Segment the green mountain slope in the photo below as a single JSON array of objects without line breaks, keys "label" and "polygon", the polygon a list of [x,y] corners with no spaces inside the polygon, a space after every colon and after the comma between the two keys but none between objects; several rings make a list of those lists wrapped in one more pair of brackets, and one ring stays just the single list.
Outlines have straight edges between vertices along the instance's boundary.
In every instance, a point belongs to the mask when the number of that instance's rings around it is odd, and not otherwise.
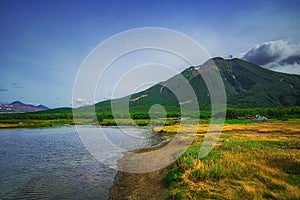
[{"label": "green mountain slope", "polygon": [[[237,107],[241,108],[250,107],[267,107],[290,106],[300,105],[300,76],[276,72],[266,69],[254,64],[238,59],[225,60],[221,58],[215,58],[214,61],[219,70],[224,82],[229,107]],[[197,84],[194,84],[195,88],[197,88]],[[200,78],[196,76],[195,79]]]},{"label": "green mountain slope", "polygon": [[[214,58],[200,66],[194,67],[190,67],[181,73],[188,81],[194,90],[201,108],[208,108],[210,103],[210,95],[201,74],[205,70],[213,70],[217,68],[219,71],[224,83],[227,99],[228,107],[241,108],[269,107],[292,106],[296,106],[300,105],[300,75],[295,75],[287,74],[271,71],[254,64],[238,59],[232,59],[228,60],[221,58]],[[148,110],[153,104],[158,104],[175,109],[179,107],[179,103],[188,103],[196,100],[187,98],[185,102],[180,102],[172,92],[168,88],[168,86],[179,90],[181,82],[179,74],[166,81],[159,83],[144,91],[131,95],[131,97],[126,97],[122,99],[114,100],[112,104],[125,105],[129,101],[131,110],[137,111],[140,110]],[[102,110],[101,107],[109,107],[110,101],[107,101],[96,104],[97,110]]]}]

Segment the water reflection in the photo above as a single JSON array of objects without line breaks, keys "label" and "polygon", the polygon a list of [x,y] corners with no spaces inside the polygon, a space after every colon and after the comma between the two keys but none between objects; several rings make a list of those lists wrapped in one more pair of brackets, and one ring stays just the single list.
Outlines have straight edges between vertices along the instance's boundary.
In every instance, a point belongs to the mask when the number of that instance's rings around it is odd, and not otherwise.
[{"label": "water reflection", "polygon": [[[108,199],[109,188],[112,186],[114,177],[117,171],[106,166],[92,157],[82,144],[78,136],[74,127],[66,128],[38,129],[0,129],[0,199]],[[132,129],[132,133],[138,140],[133,142],[132,137],[126,136],[119,134],[118,129],[112,128],[107,128],[106,131],[108,137],[113,140],[119,145],[128,149],[134,149],[149,146],[150,143],[145,132],[134,129]]]}]

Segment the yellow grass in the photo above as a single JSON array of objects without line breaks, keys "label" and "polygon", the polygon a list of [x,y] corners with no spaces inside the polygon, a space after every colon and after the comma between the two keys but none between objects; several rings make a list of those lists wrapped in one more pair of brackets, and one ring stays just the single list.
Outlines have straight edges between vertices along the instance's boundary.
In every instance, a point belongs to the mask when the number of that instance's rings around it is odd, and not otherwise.
[{"label": "yellow grass", "polygon": [[[300,199],[300,128],[298,123],[290,122],[277,122],[273,123],[245,124],[224,125],[224,133],[219,140],[215,148],[206,158],[202,159],[197,157],[197,152],[200,148],[203,137],[203,132],[207,126],[200,125],[194,142],[187,152],[181,157],[171,169],[181,175],[179,179],[173,179],[170,184],[170,198],[179,199]],[[171,127],[165,127],[164,131],[173,131],[178,129],[178,125]],[[186,127],[185,131],[189,131],[191,127]]]},{"label": "yellow grass", "polygon": [[[245,132],[270,133],[283,133],[288,134],[299,133],[300,131],[300,120],[295,119],[297,120],[282,121],[270,122],[265,122],[249,124],[224,124],[222,131],[223,133],[228,132]],[[173,125],[161,127],[155,127],[154,130],[157,131],[163,131],[169,133],[174,133],[179,131],[179,129],[184,132],[189,133],[193,133],[195,129],[195,125],[189,124],[185,125],[175,124],[177,125]],[[208,129],[209,125],[207,124],[199,124],[198,127],[197,133],[206,133]]]}]

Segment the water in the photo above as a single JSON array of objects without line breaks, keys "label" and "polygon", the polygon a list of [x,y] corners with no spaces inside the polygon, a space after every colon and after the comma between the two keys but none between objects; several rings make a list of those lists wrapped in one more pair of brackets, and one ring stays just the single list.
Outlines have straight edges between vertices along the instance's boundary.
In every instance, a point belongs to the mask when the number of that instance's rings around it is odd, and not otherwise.
[{"label": "water", "polygon": [[[110,168],[96,160],[86,149],[83,145],[74,127],[67,127],[67,128],[33,129],[0,129],[0,199],[108,199],[109,195],[109,190],[113,183],[117,170]],[[145,132],[138,129],[127,129],[134,135],[123,134],[119,129],[113,128],[105,128],[108,137],[112,140],[116,141],[117,144],[130,150],[150,146],[151,142]]]}]

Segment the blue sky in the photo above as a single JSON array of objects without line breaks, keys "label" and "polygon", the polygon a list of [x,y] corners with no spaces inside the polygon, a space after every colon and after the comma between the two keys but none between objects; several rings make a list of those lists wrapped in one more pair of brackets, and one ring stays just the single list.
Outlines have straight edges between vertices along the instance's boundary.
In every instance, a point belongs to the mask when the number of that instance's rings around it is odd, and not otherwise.
[{"label": "blue sky", "polygon": [[[275,47],[265,42],[274,41],[286,41],[286,48],[292,47],[296,52],[300,41],[300,24],[299,1],[191,1],[112,1],[28,1],[1,0],[0,6],[0,102],[11,102],[15,100],[19,100],[29,103],[41,103],[53,108],[54,107],[71,106],[73,84],[78,70],[84,59],[95,46],[112,35],[130,29],[142,27],[162,27],[177,30],[193,38],[198,42],[213,56],[243,55],[256,45],[256,50],[261,43],[268,47]],[[101,94],[97,100],[101,100],[110,94]],[[267,65],[274,68],[274,63]],[[298,70],[297,66],[292,68]],[[182,66],[182,70],[187,66]]]}]

